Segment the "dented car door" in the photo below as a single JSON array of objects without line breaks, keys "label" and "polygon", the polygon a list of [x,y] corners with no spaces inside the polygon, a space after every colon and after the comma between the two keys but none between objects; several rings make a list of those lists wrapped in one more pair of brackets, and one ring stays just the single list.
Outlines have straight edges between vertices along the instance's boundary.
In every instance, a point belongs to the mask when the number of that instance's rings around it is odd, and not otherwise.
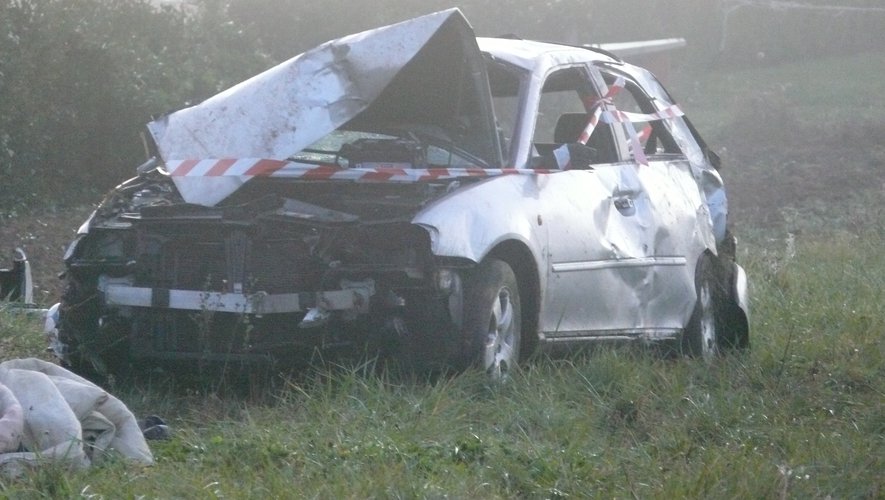
[{"label": "dented car door", "polygon": [[[575,340],[583,337],[612,335],[634,332],[645,324],[641,306],[649,300],[649,282],[654,260],[655,219],[649,215],[648,198],[634,163],[624,158],[618,135],[611,124],[599,123],[585,141],[595,149],[591,168],[569,170],[547,177],[542,215],[548,229],[548,293],[544,299],[541,329],[550,340]],[[584,67],[578,71],[568,68],[550,74],[550,80],[560,78],[565,70],[584,79],[570,83],[584,106],[585,117],[577,116],[569,109],[558,119],[554,136],[555,144],[578,141],[583,128],[567,131],[566,120],[582,124],[588,121],[596,106],[602,105],[609,91],[597,71]],[[550,114],[550,110],[541,110],[538,115]],[[556,84],[547,83],[548,90]],[[555,99],[562,104],[562,96]]]}]

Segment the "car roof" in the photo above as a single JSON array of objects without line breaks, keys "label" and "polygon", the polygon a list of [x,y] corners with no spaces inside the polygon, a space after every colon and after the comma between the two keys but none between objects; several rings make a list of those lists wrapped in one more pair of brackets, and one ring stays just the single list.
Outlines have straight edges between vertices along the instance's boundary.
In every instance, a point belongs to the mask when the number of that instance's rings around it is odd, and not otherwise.
[{"label": "car roof", "polygon": [[502,60],[531,72],[543,72],[550,67],[573,63],[599,62],[620,63],[621,61],[602,52],[589,47],[572,46],[554,43],[520,39],[477,37],[477,42],[481,51],[490,55],[497,59]]}]

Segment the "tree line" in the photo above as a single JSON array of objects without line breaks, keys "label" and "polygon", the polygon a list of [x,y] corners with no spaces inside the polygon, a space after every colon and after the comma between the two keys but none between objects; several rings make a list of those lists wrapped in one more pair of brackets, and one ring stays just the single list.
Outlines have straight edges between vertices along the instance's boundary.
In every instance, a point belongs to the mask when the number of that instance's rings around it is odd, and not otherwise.
[{"label": "tree line", "polygon": [[[759,53],[758,44],[783,49],[783,41],[815,54],[877,47],[876,35],[885,17],[850,15],[852,37],[832,26],[833,16],[809,16],[804,23],[775,34],[761,34],[754,27],[752,40],[740,42],[743,24],[753,27],[763,13],[748,7],[726,19],[723,7],[728,1],[690,0],[502,0],[492,3],[481,0],[385,0],[380,2],[277,0],[191,0],[182,8],[160,7],[148,0],[0,0],[0,214],[28,206],[89,201],[134,172],[134,167],[144,159],[143,125],[154,117],[208,97],[276,63],[332,38],[454,6],[461,7],[480,35],[516,34],[528,38],[575,43],[635,40],[674,36],[686,37],[690,43],[682,58],[683,65],[699,67],[721,61],[723,46],[736,62]],[[801,36],[812,21],[821,24],[813,40]],[[730,38],[722,39],[725,20]]]}]

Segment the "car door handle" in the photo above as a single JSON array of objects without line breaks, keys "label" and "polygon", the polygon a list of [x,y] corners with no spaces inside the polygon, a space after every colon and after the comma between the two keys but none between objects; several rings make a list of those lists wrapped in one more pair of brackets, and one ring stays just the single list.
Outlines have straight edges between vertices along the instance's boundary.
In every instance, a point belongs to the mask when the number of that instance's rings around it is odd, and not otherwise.
[{"label": "car door handle", "polygon": [[635,205],[633,199],[626,197],[620,197],[614,199],[614,205],[616,209],[624,215],[633,215],[635,212]]}]

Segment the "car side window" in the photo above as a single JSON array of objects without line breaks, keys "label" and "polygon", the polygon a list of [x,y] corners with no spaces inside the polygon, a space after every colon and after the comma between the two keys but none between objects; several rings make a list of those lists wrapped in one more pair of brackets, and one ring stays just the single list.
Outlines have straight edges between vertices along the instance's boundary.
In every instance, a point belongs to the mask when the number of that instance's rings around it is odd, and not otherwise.
[{"label": "car side window", "polygon": [[[598,101],[600,95],[592,83],[586,68],[581,66],[562,69],[552,72],[545,81],[540,98],[533,139],[537,155],[542,156],[565,144],[573,144],[579,142],[591,118],[594,103]],[[598,122],[585,144],[593,149],[590,164],[617,162],[617,155],[610,125]]]},{"label": "car side window", "polygon": [[619,79],[617,75],[603,73],[607,85],[611,86],[620,84],[624,86],[620,91],[612,92],[609,105],[609,119],[614,125],[623,127],[626,137],[625,149],[630,152],[630,156],[634,158],[633,149],[638,146],[645,156],[683,155],[683,152],[664,123],[662,118],[658,116],[660,109],[655,105],[653,97],[649,97],[632,79]]}]

